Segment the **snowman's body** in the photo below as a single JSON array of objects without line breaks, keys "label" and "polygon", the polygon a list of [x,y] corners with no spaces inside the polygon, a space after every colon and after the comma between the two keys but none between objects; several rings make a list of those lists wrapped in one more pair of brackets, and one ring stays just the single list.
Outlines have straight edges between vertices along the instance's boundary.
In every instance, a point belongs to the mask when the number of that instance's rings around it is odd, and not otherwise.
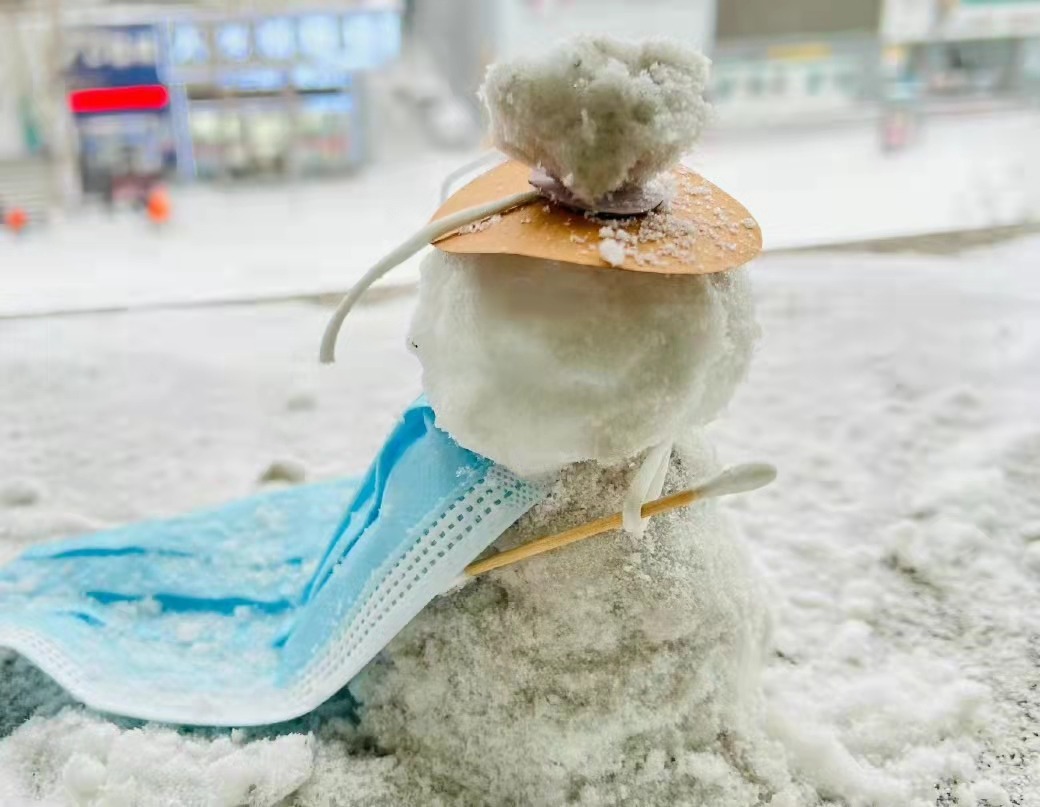
[{"label": "snowman's body", "polygon": [[[760,761],[762,742],[752,739],[759,706],[756,681],[765,638],[765,609],[741,543],[714,502],[705,502],[652,519],[641,537],[616,531],[487,575],[429,605],[351,686],[362,705],[361,729],[379,748],[395,755],[396,803],[429,803],[428,786],[455,804],[518,804],[601,803],[751,805],[780,788]],[[727,401],[744,371],[756,336],[748,290],[742,277],[673,278],[565,268],[531,260],[518,264],[490,256],[452,257],[433,252],[423,267],[421,299],[410,339],[424,366],[424,381],[440,422],[460,443],[499,461],[514,459],[518,471],[546,473],[552,492],[494,544],[500,550],[619,511],[645,452],[665,434],[677,441],[669,461],[665,491],[685,488],[717,472],[716,461],[697,428]],[[524,362],[541,350],[543,362]],[[584,344],[566,348],[583,333]]]},{"label": "snowman's body", "polygon": [[[714,504],[709,503],[655,518],[639,540],[618,531],[494,573],[427,607],[352,687],[363,704],[362,729],[398,759],[402,804],[417,796],[426,783],[466,804],[559,804],[568,799],[647,804],[716,804],[721,793],[740,788],[753,761],[740,757],[751,726],[745,725],[757,709],[755,682],[764,635],[764,608],[740,544]],[[502,549],[618,510],[634,468],[629,464],[607,468],[584,462],[564,469],[550,496],[497,542]],[[675,451],[666,488],[681,488],[711,473],[715,466],[703,445]]]}]

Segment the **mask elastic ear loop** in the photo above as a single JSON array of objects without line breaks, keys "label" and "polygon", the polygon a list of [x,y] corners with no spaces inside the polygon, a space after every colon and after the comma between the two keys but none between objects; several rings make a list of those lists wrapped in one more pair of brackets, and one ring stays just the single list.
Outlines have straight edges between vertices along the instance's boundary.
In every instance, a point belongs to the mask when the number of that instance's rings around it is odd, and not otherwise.
[{"label": "mask elastic ear loop", "polygon": [[330,319],[323,336],[320,351],[320,362],[325,363],[335,362],[335,345],[344,320],[356,303],[368,288],[398,265],[432,242],[463,226],[541,198],[540,191],[529,190],[482,205],[471,207],[431,222],[409,238],[368,270],[343,299]]},{"label": "mask elastic ear loop", "polygon": [[505,155],[495,149],[491,149],[455,169],[446,176],[442,183],[440,193],[440,203],[445,202],[451,194],[454,185],[461,179],[481,168],[503,162],[507,159]]},{"label": "mask elastic ear loop", "polygon": [[641,537],[646,523],[641,514],[641,508],[647,502],[660,496],[666,477],[673,446],[673,441],[667,440],[652,448],[637,471],[630,484],[623,503],[622,520],[624,530],[634,537]]}]

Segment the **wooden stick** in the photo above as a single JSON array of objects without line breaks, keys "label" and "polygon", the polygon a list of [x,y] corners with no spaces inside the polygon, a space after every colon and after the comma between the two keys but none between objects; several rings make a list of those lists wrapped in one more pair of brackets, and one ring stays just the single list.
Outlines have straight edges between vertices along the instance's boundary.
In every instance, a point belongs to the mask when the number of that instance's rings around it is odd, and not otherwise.
[{"label": "wooden stick", "polygon": [[[472,577],[509,565],[539,554],[545,553],[608,531],[621,528],[623,523],[622,513],[617,513],[556,534],[538,539],[471,564],[465,568],[465,575]],[[661,498],[643,505],[641,509],[641,517],[648,518],[690,504],[701,497],[701,489],[690,489]]]},{"label": "wooden stick", "polygon": [[[692,503],[700,499],[722,496],[753,490],[768,484],[776,478],[776,468],[759,462],[731,467],[694,488],[669,495],[643,505],[640,512],[642,518],[648,518]],[[623,517],[620,512],[556,534],[538,539],[471,564],[464,569],[463,580],[533,557],[623,526]]]}]

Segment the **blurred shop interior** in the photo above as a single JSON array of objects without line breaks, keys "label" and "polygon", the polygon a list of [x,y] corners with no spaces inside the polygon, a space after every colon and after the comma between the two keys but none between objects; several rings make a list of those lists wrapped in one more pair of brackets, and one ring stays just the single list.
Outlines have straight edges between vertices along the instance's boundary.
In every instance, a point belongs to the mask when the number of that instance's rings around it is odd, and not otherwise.
[{"label": "blurred shop interior", "polygon": [[884,147],[905,147],[912,124],[922,116],[999,105],[1033,104],[1040,92],[1040,0],[591,0],[316,0],[312,2],[81,2],[0,0],[0,197],[18,196],[39,207],[88,199],[140,198],[141,188],[157,182],[241,183],[342,176],[405,148],[474,148],[481,140],[481,111],[475,93],[487,64],[580,32],[632,37],[677,35],[714,58],[712,89],[718,128],[735,130],[864,119],[879,121]]}]

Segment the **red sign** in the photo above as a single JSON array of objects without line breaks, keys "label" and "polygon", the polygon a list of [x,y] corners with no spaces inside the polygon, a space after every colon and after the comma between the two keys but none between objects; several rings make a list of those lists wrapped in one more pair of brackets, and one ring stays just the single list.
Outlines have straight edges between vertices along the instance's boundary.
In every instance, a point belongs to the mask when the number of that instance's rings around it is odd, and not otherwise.
[{"label": "red sign", "polygon": [[138,85],[140,86],[112,87],[76,90],[70,93],[68,97],[70,110],[76,114],[104,113],[138,111],[157,111],[165,108],[169,102],[168,90],[163,85]]}]

